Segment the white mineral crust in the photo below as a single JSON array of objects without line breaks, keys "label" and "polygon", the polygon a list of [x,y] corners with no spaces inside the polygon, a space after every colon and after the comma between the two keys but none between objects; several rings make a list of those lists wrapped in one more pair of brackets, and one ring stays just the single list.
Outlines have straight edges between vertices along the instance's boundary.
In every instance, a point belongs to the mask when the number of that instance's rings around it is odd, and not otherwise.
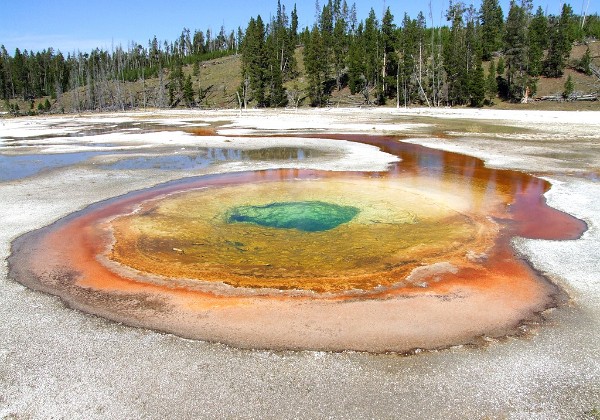
[{"label": "white mineral crust", "polygon": [[[600,198],[599,168],[600,112],[564,112],[386,108],[270,111],[250,111],[239,116],[238,111],[167,111],[63,117],[4,119],[0,125],[0,153],[13,153],[11,143],[42,153],[81,151],[105,142],[135,155],[159,148],[165,156],[187,147],[257,148],[275,144],[316,147],[332,153],[293,165],[332,170],[382,170],[393,158],[369,146],[313,139],[266,138],[236,139],[234,134],[313,134],[344,133],[409,135],[414,143],[476,155],[492,166],[521,170],[544,176],[554,184],[547,197],[551,205],[585,220],[590,229],[576,241],[547,241],[514,239],[516,250],[571,295],[570,304],[546,314],[547,322],[527,338],[510,338],[478,348],[460,347],[406,357],[352,353],[247,351],[124,326],[66,308],[57,298],[27,289],[6,276],[11,241],[22,234],[44,226],[94,202],[184,176],[270,167],[264,163],[226,163],[191,172],[178,171],[97,169],[101,156],[79,164],[0,184],[0,418],[122,419],[127,418],[367,418],[516,418],[529,419],[582,418],[585,412],[600,407]],[[126,130],[110,134],[68,137],[90,128],[151,121],[169,128],[225,123],[219,132],[231,141],[218,137],[195,137],[179,131]],[[461,128],[464,120],[481,124],[476,135]],[[438,125],[452,134],[443,140],[430,135]],[[492,127],[505,127],[499,136]],[[58,135],[43,141],[39,136]]]}]

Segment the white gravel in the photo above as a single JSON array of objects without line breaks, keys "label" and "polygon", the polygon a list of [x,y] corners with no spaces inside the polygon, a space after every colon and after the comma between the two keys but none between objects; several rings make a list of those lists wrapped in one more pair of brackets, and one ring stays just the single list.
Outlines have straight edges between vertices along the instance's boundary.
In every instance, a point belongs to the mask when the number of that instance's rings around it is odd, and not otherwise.
[{"label": "white gravel", "polygon": [[[0,418],[67,418],[71,419],[176,418],[461,418],[576,419],[600,404],[600,274],[598,252],[600,248],[600,184],[581,173],[599,172],[600,113],[503,112],[488,110],[329,110],[251,111],[239,117],[237,111],[201,112],[181,111],[114,114],[61,118],[3,120],[0,130],[0,153],[7,138],[59,134],[78,132],[79,128],[124,122],[155,120],[171,125],[224,122],[232,125],[220,129],[276,133],[292,128],[294,134],[328,132],[394,133],[415,136],[411,141],[445,149],[469,152],[487,160],[489,164],[544,174],[555,185],[547,195],[550,204],[586,220],[590,228],[581,240],[564,242],[515,239],[515,247],[570,294],[572,303],[548,314],[548,323],[526,338],[509,338],[482,348],[461,347],[407,357],[350,353],[247,351],[131,328],[65,308],[56,298],[31,291],[7,278],[7,259],[12,239],[94,202],[191,173],[160,171],[106,171],[86,163],[0,184]],[[309,139],[297,141],[303,145],[336,149],[338,153],[326,159],[304,162],[325,169],[381,169],[391,158],[369,147],[345,142],[327,142]],[[164,148],[165,155],[193,144],[225,141],[219,138],[193,137],[177,132],[157,134],[128,134],[116,142]],[[536,138],[475,136],[457,130],[453,121],[463,119],[534,128]],[[193,173],[247,169],[262,165],[224,164]],[[270,139],[231,140],[238,147],[255,147],[254,141],[272,144]],[[434,139],[430,133],[441,128],[456,133],[446,140]],[[69,142],[60,140],[48,146],[68,151]],[[73,148],[88,144],[86,138],[71,137]],[[585,141],[579,141],[573,133],[586,134]],[[280,137],[277,144],[296,141]]]}]

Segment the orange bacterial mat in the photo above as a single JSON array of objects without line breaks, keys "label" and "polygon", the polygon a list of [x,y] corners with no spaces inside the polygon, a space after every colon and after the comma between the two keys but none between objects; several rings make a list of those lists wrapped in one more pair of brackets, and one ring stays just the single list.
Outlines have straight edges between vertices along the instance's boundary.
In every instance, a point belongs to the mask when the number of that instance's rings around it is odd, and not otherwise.
[{"label": "orange bacterial mat", "polygon": [[11,276],[26,285],[60,296],[70,306],[124,323],[198,339],[221,342],[245,348],[342,350],[411,352],[415,348],[433,349],[474,342],[483,336],[500,337],[517,332],[517,328],[557,304],[561,290],[535,272],[511,249],[510,240],[515,236],[555,240],[579,238],[586,224],[546,205],[543,195],[550,187],[547,182],[519,172],[486,168],[477,158],[405,144],[392,137],[335,136],[376,146],[401,158],[385,172],[339,172],[283,169],[208,176],[173,182],[99,203],[16,240],[9,260]]}]

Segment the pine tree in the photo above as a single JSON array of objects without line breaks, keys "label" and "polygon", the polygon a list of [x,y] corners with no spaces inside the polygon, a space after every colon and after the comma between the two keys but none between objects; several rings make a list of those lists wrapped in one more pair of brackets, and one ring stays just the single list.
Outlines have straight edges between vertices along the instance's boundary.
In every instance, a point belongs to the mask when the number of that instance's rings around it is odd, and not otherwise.
[{"label": "pine tree", "polygon": [[381,31],[381,39],[383,56],[382,59],[382,92],[384,96],[383,100],[386,98],[392,98],[397,90],[395,89],[398,62],[395,47],[397,43],[396,28],[394,22],[393,23],[394,18],[389,8],[387,8],[382,20]]},{"label": "pine tree", "polygon": [[526,11],[524,7],[518,6],[514,0],[512,0],[506,23],[506,29],[504,37],[504,51],[506,59],[507,74],[508,92],[509,98],[515,100],[519,100],[524,96],[528,85],[527,68],[527,35],[526,31],[527,25]]},{"label": "pine tree", "polygon": [[451,4],[446,16],[447,20],[452,22],[449,36],[446,41],[444,48],[444,63],[447,76],[448,92],[448,100],[451,105],[467,103],[468,97],[468,69],[467,65],[468,61],[465,37],[465,30],[463,18],[465,10],[464,3]]},{"label": "pine tree", "polygon": [[25,101],[27,95],[27,91],[26,86],[28,83],[27,72],[26,70],[24,57],[19,48],[16,48],[14,56],[12,62],[12,76],[13,96],[17,95],[21,95]]},{"label": "pine tree", "polygon": [[499,76],[503,77],[505,73],[505,62],[503,57],[499,57],[496,69],[496,74]]},{"label": "pine tree", "polygon": [[405,13],[402,24],[402,28],[399,39],[399,68],[397,74],[397,89],[405,105],[411,103],[419,98],[423,101],[427,101],[422,86],[422,59],[424,55],[422,50],[423,46],[424,32],[424,21],[421,14],[418,19],[412,19]]},{"label": "pine tree", "polygon": [[289,19],[285,11],[285,7],[278,1],[276,17],[272,20],[268,31],[266,45],[267,54],[271,57],[274,66],[278,67],[277,71],[281,73],[281,80],[290,80],[295,76],[296,72],[295,47],[296,43],[294,33],[296,31],[289,27]]},{"label": "pine tree", "polygon": [[499,0],[483,0],[480,9],[481,38],[482,48],[482,57],[485,62],[492,58],[492,53],[501,49],[502,41],[503,23],[503,13],[498,1]]},{"label": "pine tree", "polygon": [[294,4],[294,8],[291,14],[291,15],[290,38],[292,42],[292,45],[295,46],[298,44],[298,16],[297,11],[296,4]]},{"label": "pine tree", "polygon": [[185,81],[183,70],[183,65],[180,59],[178,57],[173,60],[169,76],[169,82],[168,86],[169,92],[169,106],[173,107],[177,105],[180,101],[182,97]]},{"label": "pine tree", "polygon": [[347,17],[340,13],[339,12],[335,22],[333,32],[332,58],[333,64],[333,71],[336,81],[336,85],[338,92],[342,87],[342,78],[343,78],[349,51],[349,42],[347,34]]},{"label": "pine tree", "polygon": [[0,57],[2,61],[3,65],[3,80],[2,78],[3,93],[2,98],[6,101],[14,96],[14,88],[12,84],[11,59],[4,45],[0,45]]},{"label": "pine tree", "polygon": [[267,53],[265,47],[265,28],[262,20],[259,15],[256,19],[252,18],[250,19],[242,45],[242,77],[243,75],[242,89],[249,89],[253,99],[258,107],[262,107],[267,105],[266,98],[266,90],[267,76],[266,71],[269,67]]},{"label": "pine tree", "polygon": [[569,75],[564,85],[564,89],[562,94],[563,98],[567,99],[571,96],[574,91],[574,83],[572,79],[571,75]]},{"label": "pine tree", "polygon": [[169,107],[173,107],[176,105],[175,98],[175,88],[174,83],[169,82],[168,87],[169,103]]},{"label": "pine tree", "polygon": [[308,82],[307,93],[311,101],[311,106],[322,106],[326,104],[329,94],[325,89],[325,85],[327,73],[326,51],[323,38],[318,26],[314,25],[310,33],[308,41],[305,45],[304,52],[304,61]]},{"label": "pine tree", "polygon": [[564,3],[561,15],[558,19],[554,18],[550,28],[549,43],[549,48],[546,60],[544,62],[543,74],[549,77],[562,77],[566,63],[571,51],[572,45],[569,35],[569,25],[572,15],[572,8],[568,5]]},{"label": "pine tree", "polygon": [[498,92],[498,84],[496,78],[496,68],[495,63],[492,59],[489,64],[488,73],[486,79],[486,90],[489,97],[491,101],[497,96]]},{"label": "pine tree", "polygon": [[287,102],[287,97],[285,89],[283,85],[283,75],[281,66],[286,67],[283,63],[285,59],[283,49],[281,49],[277,39],[273,32],[268,36],[265,48],[269,57],[268,64],[268,68],[266,69],[267,85],[267,100],[266,105],[273,107],[285,106]]},{"label": "pine tree", "polygon": [[323,7],[318,20],[318,25],[325,53],[329,59],[326,60],[328,63],[332,61],[331,58],[333,55],[334,33],[334,6],[332,0],[329,0]]},{"label": "pine tree", "polygon": [[[5,57],[4,56],[0,54],[0,98],[4,100],[8,100],[8,90],[6,80],[6,73],[5,69],[6,65]],[[3,44],[1,48],[4,48]]]},{"label": "pine tree", "polygon": [[191,75],[188,75],[185,80],[183,87],[183,98],[185,102],[186,106],[190,107],[193,105],[194,101],[194,93],[193,86],[191,78]]},{"label": "pine tree", "polygon": [[382,97],[382,81],[380,76],[381,62],[379,43],[379,25],[374,10],[371,9],[368,17],[365,21],[363,36],[364,43],[365,65],[365,76],[366,82],[363,89],[365,99],[367,103],[371,102],[370,97],[370,93],[374,88],[377,93],[377,98]]},{"label": "pine tree", "polygon": [[481,60],[478,60],[475,67],[474,71],[472,71],[469,80],[470,105],[474,107],[481,107],[485,99],[486,93],[486,80],[484,75],[484,71],[482,65]]},{"label": "pine tree", "polygon": [[583,23],[583,33],[585,37],[591,38],[600,39],[600,17],[597,13],[592,15],[586,16],[582,23]]},{"label": "pine tree", "polygon": [[531,76],[539,76],[542,71],[542,59],[548,43],[548,21],[541,7],[538,8],[530,23],[528,33],[529,51],[528,62],[529,60],[528,71]]},{"label": "pine tree", "polygon": [[592,62],[590,49],[589,46],[588,46],[584,54],[580,60],[578,64],[578,69],[583,72],[587,75],[591,75],[592,73],[591,66]]},{"label": "pine tree", "polygon": [[356,94],[362,91],[364,87],[366,79],[365,75],[364,54],[363,24],[361,22],[358,26],[355,34],[351,37],[348,54],[348,85],[352,94]]}]

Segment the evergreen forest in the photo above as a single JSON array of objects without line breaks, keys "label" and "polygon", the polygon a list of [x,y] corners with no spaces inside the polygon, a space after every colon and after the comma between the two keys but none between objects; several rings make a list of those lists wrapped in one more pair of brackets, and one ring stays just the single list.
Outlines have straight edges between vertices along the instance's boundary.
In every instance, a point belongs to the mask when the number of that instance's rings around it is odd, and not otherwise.
[{"label": "evergreen forest", "polygon": [[[206,61],[231,56],[239,57],[239,86],[227,93],[231,98],[230,105],[238,107],[328,106],[334,93],[345,89],[366,105],[484,106],[498,100],[518,102],[535,97],[539,78],[561,78],[567,68],[600,78],[589,44],[600,38],[600,19],[598,15],[576,15],[569,4],[563,4],[559,15],[548,15],[541,7],[534,11],[531,0],[511,1],[509,11],[502,10],[498,0],[483,0],[477,5],[451,1],[444,13],[444,25],[435,28],[432,7],[416,16],[393,16],[388,7],[380,17],[372,8],[367,17],[358,18],[355,6],[341,0],[328,0],[323,6],[317,0],[314,24],[299,29],[296,6],[289,12],[279,0],[269,21],[257,16],[250,19],[246,27],[228,32],[223,26],[219,32],[184,29],[174,41],[149,40],[145,46],[132,41],[126,48],[120,45],[108,51],[98,48],[90,52],[61,52],[50,48],[40,51],[16,50],[10,53],[0,45],[0,99],[13,114],[45,112],[78,112],[86,110],[122,110],[149,106],[163,108],[202,106],[213,87],[199,85],[198,78]],[[569,59],[573,45],[588,46],[584,55],[575,62]]]}]

